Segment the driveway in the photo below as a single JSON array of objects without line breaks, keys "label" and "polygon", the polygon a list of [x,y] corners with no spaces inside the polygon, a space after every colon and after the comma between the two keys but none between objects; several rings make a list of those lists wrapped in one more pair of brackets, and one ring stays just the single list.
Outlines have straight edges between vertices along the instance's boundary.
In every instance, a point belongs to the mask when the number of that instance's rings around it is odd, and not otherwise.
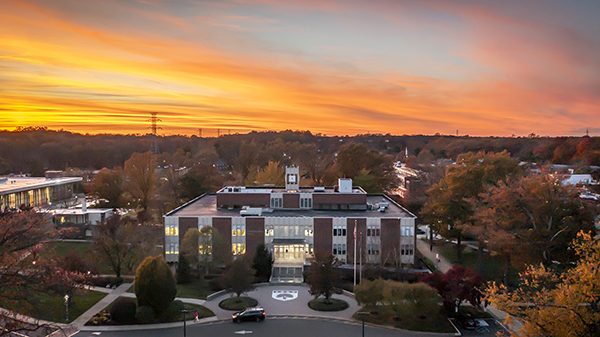
[{"label": "driveway", "polygon": [[[263,307],[269,316],[315,316],[331,318],[351,319],[352,315],[361,308],[354,298],[348,295],[334,295],[333,298],[345,300],[350,307],[342,311],[332,312],[328,312],[314,311],[308,307],[308,302],[314,298],[309,293],[309,288],[306,284],[296,285],[269,285],[261,285],[254,290],[244,294],[257,300],[259,306]],[[210,309],[214,312],[218,319],[226,319],[230,318],[233,311],[223,310],[217,305],[223,300],[232,296],[231,294],[223,294],[205,302],[204,306]]]}]

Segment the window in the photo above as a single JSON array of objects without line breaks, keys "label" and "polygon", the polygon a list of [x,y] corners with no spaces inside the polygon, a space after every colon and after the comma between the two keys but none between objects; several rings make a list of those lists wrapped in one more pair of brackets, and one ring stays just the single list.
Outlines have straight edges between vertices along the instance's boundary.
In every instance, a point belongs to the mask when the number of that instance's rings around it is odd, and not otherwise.
[{"label": "window", "polygon": [[337,245],[335,244],[333,244],[333,254],[336,255],[338,254],[337,247]]},{"label": "window", "polygon": [[343,244],[342,247],[342,254],[344,254],[345,256],[346,252],[346,244]]},{"label": "window", "polygon": [[380,228],[376,228],[376,234],[375,235],[379,237],[380,236],[381,236],[380,232]]},{"label": "window", "polygon": [[310,237],[314,236],[313,235],[313,230],[310,228],[306,229],[305,230],[305,236]]},{"label": "window", "polygon": [[245,254],[245,244],[241,243],[233,243],[232,246],[232,251],[233,255],[240,255]]},{"label": "window", "polygon": [[311,208],[312,208],[312,199],[308,199],[308,207]]},{"label": "window", "polygon": [[237,236],[237,232],[235,227],[233,227],[232,230],[232,236]]},{"label": "window", "polygon": [[372,236],[372,232],[371,227],[368,227],[367,230],[367,236]]},{"label": "window", "polygon": [[170,231],[168,226],[165,226],[165,235],[168,235],[166,236],[170,235]]},{"label": "window", "polygon": [[334,227],[333,230],[333,236],[337,236],[337,227]]},{"label": "window", "polygon": [[404,236],[410,236],[410,229],[409,227],[405,227],[404,230]]},{"label": "window", "polygon": [[405,245],[401,245],[400,247],[401,253],[401,255],[405,255]]},{"label": "window", "polygon": [[304,208],[304,203],[305,199],[301,198],[300,201],[300,207]]},{"label": "window", "polygon": [[346,236],[347,234],[345,226],[343,229],[342,227],[342,236]]}]

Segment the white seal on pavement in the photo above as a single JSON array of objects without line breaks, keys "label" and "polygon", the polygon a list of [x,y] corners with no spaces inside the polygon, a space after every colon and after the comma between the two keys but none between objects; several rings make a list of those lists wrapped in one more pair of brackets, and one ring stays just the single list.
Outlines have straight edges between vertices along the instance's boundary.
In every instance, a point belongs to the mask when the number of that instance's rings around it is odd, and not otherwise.
[{"label": "white seal on pavement", "polygon": [[298,296],[298,291],[296,290],[273,290],[272,293],[272,298],[276,300],[283,301],[290,301],[296,299]]}]

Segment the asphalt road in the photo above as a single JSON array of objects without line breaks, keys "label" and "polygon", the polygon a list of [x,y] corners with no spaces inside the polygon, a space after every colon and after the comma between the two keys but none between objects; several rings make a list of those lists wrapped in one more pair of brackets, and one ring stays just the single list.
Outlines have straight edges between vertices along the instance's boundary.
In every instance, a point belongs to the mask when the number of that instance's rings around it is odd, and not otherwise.
[{"label": "asphalt road", "polygon": [[[246,322],[238,324],[226,321],[195,325],[187,327],[187,337],[213,337],[217,336],[232,337],[248,335],[252,336],[268,337],[362,337],[362,327],[360,323],[312,318],[290,318],[268,317],[264,322]],[[148,337],[169,336],[178,337],[183,336],[183,327],[155,330],[121,331],[108,331],[99,333],[91,331],[82,331],[74,335],[74,337]],[[365,326],[365,336],[398,337],[412,337],[441,336],[438,334],[430,334],[419,332],[401,332],[397,330]]]}]

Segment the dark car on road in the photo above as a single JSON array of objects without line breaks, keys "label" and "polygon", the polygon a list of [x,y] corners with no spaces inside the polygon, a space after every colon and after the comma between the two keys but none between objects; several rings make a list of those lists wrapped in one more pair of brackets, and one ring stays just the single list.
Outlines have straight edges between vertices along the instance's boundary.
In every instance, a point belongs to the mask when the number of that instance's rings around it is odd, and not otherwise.
[{"label": "dark car on road", "polygon": [[245,321],[261,321],[265,319],[266,313],[264,309],[260,307],[255,307],[251,308],[248,308],[243,311],[232,314],[232,321],[238,323]]}]

